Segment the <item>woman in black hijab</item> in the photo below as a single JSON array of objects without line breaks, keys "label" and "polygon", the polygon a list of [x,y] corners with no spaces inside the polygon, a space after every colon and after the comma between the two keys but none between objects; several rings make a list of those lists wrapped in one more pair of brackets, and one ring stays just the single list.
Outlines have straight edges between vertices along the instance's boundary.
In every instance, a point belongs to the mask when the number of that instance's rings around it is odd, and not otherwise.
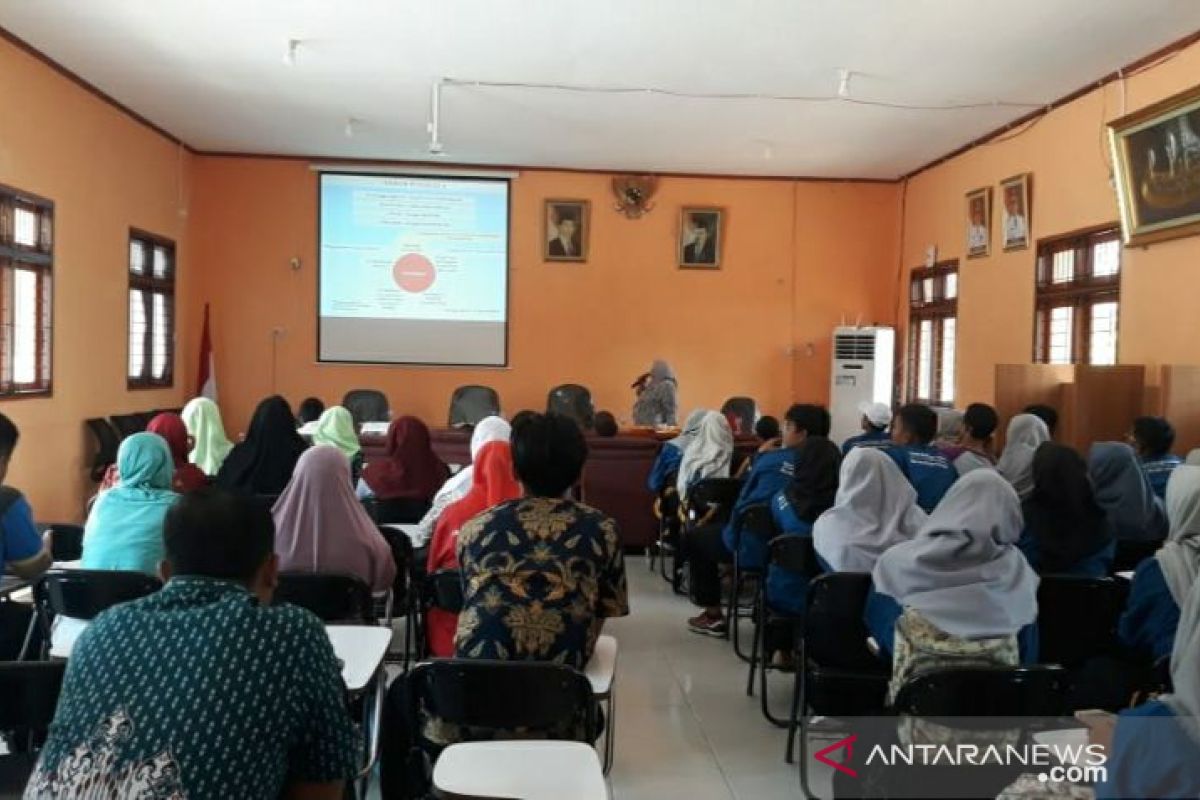
[{"label": "woman in black hijab", "polygon": [[1047,441],[1038,447],[1032,464],[1033,492],[1023,505],[1025,528],[1018,545],[1033,568],[1043,574],[1063,574],[1087,577],[1104,577],[1109,573],[1115,547],[1112,529],[1105,513],[1096,500],[1086,460],[1070,447]]},{"label": "woman in black hijab", "polygon": [[217,475],[216,484],[223,488],[258,495],[279,495],[291,478],[296,462],[307,446],[296,430],[295,419],[287,402],[283,397],[276,395],[263,400],[257,407],[245,439],[231,450]]}]

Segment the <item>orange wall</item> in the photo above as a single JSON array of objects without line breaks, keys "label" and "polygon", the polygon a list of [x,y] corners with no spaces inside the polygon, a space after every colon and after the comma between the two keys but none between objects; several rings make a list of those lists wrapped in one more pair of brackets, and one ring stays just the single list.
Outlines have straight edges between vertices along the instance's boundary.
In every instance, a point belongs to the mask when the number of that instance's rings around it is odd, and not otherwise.
[{"label": "orange wall", "polygon": [[[663,178],[654,210],[640,220],[628,220],[613,209],[609,175],[528,170],[513,181],[511,234],[510,367],[496,370],[325,365],[315,363],[317,181],[306,160],[198,157],[195,162],[190,239],[201,282],[191,301],[193,314],[210,301],[220,398],[231,434],[243,430],[256,401],[277,391],[295,402],[312,393],[334,403],[351,387],[377,387],[388,393],[395,410],[444,424],[450,393],[459,384],[482,383],[496,387],[507,412],[544,405],[547,390],[556,383],[579,382],[592,388],[597,405],[627,418],[632,397],[629,384],[656,356],[668,359],[679,373],[682,413],[696,405],[717,406],[729,395],[749,394],[775,414],[795,399],[827,397],[830,330],[841,319],[892,322],[899,232],[898,185],[717,178]],[[542,201],[549,197],[590,199],[593,208],[590,253],[587,264],[549,264],[541,259]],[[681,205],[722,205],[726,210],[723,268],[718,272],[679,270],[674,262],[678,212]],[[298,273],[287,266],[294,255],[303,261]]]},{"label": "orange wall", "polygon": [[[38,519],[66,521],[81,518],[83,501],[91,486],[87,476],[92,446],[82,421],[90,417],[178,405],[185,395],[178,379],[174,389],[130,392],[125,388],[128,228],[139,227],[176,241],[180,295],[189,293],[192,281],[186,238],[186,180],[189,158],[170,141],[128,117],[6,41],[0,39],[0,95],[6,109],[0,129],[0,183],[51,199],[55,204],[53,397],[0,401],[0,411],[14,420],[23,434],[7,482],[28,494]],[[177,308],[181,344],[188,344],[189,331],[195,327],[189,304],[180,301]]]},{"label": "orange wall", "polygon": [[[1010,139],[980,146],[912,178],[906,186],[903,249],[906,288],[908,268],[922,264],[926,246],[937,244],[940,259],[960,258],[956,404],[993,400],[996,363],[1029,363],[1032,354],[1035,248],[1004,254],[1000,247],[1000,207],[993,210],[992,257],[965,259],[964,193],[975,188],[992,185],[994,202],[999,202],[998,182],[1020,172],[1032,172],[1032,236],[1036,240],[1119,220],[1104,123],[1195,85],[1200,71],[1200,45],[1194,44],[1161,64],[1125,80],[1094,91],[1048,114],[1025,132]],[[1200,362],[1200,338],[1197,333],[1195,279],[1200,253],[1200,238],[1193,237],[1124,250],[1118,354],[1120,363],[1148,365],[1151,377],[1159,364]]]}]

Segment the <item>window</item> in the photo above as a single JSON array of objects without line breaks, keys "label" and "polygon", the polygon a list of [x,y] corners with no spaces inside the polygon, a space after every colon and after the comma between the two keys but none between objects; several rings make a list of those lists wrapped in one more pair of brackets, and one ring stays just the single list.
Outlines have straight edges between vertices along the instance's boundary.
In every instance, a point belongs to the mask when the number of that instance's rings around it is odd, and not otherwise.
[{"label": "window", "polygon": [[0,397],[49,394],[51,390],[53,222],[53,203],[0,185]]},{"label": "window", "polygon": [[932,267],[915,269],[912,273],[910,288],[910,303],[909,382],[907,395],[910,401],[952,406],[954,400],[957,299],[958,295],[957,261],[938,263]]},{"label": "window", "polygon": [[1121,249],[1118,229],[1113,225],[1039,243],[1037,264],[1034,361],[1038,363],[1111,365],[1117,362]]},{"label": "window", "polygon": [[131,231],[129,247],[129,337],[127,379],[130,388],[165,387],[173,384],[175,268],[175,245],[168,240],[135,230]]}]

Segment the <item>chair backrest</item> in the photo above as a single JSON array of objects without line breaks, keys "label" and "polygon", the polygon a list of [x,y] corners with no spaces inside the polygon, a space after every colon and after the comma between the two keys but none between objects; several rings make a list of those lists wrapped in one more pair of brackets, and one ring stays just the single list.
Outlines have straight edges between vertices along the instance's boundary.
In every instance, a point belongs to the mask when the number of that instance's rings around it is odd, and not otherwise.
[{"label": "chair backrest", "polygon": [[0,730],[34,733],[42,733],[47,730],[54,716],[66,667],[66,661],[24,661],[20,662],[0,662],[0,696],[5,700],[0,705]]},{"label": "chair backrest", "polygon": [[933,670],[914,676],[901,687],[893,704],[894,710],[903,714],[926,717],[1055,717],[1067,713],[1067,671],[1058,665],[1038,665],[1029,667],[970,667]]},{"label": "chair backrest", "polygon": [[870,573],[835,572],[818,576],[809,583],[803,632],[805,658],[823,667],[847,669],[880,670],[881,661],[867,648],[866,641],[869,635],[864,619],[864,613],[871,582]]},{"label": "chair backrest", "polygon": [[148,421],[143,419],[143,415],[135,414],[114,415],[110,417],[112,423],[118,433],[121,440],[127,437],[145,430]]},{"label": "chair backrest", "polygon": [[461,572],[456,569],[443,569],[434,572],[428,579],[429,591],[429,599],[434,607],[453,613],[460,613],[464,604],[464,592]]},{"label": "chair backrest", "polygon": [[52,560],[56,562],[73,561],[79,560],[82,556],[82,541],[84,533],[84,527],[76,524],[51,522],[52,523],[38,523],[37,527],[41,533],[52,531],[51,544],[51,552]]},{"label": "chair backrest", "polygon": [[1129,586],[1127,582],[1110,578],[1099,579],[1061,575],[1042,575],[1038,590],[1038,611],[1039,661],[1074,668],[1092,657],[1112,652],[1116,646],[1116,633],[1118,620],[1123,610]]},{"label": "chair backrest", "polygon": [[97,449],[91,471],[92,481],[100,481],[107,467],[115,462],[121,438],[117,431],[109,421],[103,418],[93,418],[86,420],[86,425],[96,440]]},{"label": "chair backrest", "polygon": [[349,411],[356,425],[360,425],[365,422],[386,422],[390,420],[390,404],[386,395],[379,390],[367,389],[356,389],[346,393],[341,404]]},{"label": "chair backrest", "polygon": [[414,524],[420,522],[430,508],[430,503],[425,500],[410,498],[395,498],[383,500],[376,498],[369,503],[368,512],[376,523],[405,524]]},{"label": "chair backrest", "polygon": [[765,504],[756,504],[745,508],[737,522],[737,529],[742,536],[751,536],[765,542],[769,542],[775,539],[780,532],[775,523],[770,507]]},{"label": "chair backrest", "polygon": [[284,572],[280,574],[274,596],[274,603],[290,603],[307,609],[327,623],[340,622],[359,622],[369,624],[375,621],[371,591],[365,582],[355,576],[325,573]]},{"label": "chair backrest", "polygon": [[158,591],[163,586],[159,579],[139,572],[106,570],[72,569],[68,570],[51,570],[41,577],[35,587],[35,598],[41,608],[54,614],[89,620],[112,606],[140,598]]},{"label": "chair backrest", "polygon": [[741,481],[733,478],[706,478],[692,485],[688,491],[687,505],[690,515],[698,519],[703,517],[711,510],[716,511],[710,522],[727,522],[731,515],[741,489]]},{"label": "chair backrest", "polygon": [[595,410],[590,390],[579,384],[564,384],[554,388],[549,392],[547,402],[547,412],[553,412],[574,418],[583,431],[591,431],[594,426]]},{"label": "chair backrest", "polygon": [[774,537],[769,546],[769,559],[771,564],[788,572],[812,578],[820,574],[821,570],[816,555],[813,538],[809,536],[786,535]]},{"label": "chair backrest", "polygon": [[721,413],[727,416],[731,415],[735,417],[739,424],[735,434],[749,435],[753,433],[758,417],[757,403],[753,398],[737,396],[728,398],[721,408]]},{"label": "chair backrest", "polygon": [[486,417],[500,415],[500,401],[498,393],[491,387],[479,385],[464,385],[455,389],[450,402],[449,415],[449,425],[452,427],[476,425]]},{"label": "chair backrest", "polygon": [[[411,720],[419,720],[428,715],[436,716],[444,722],[466,728],[501,732],[522,729],[522,738],[528,738],[531,733],[540,734],[541,738],[568,735],[579,721],[583,721],[583,730],[594,732],[597,710],[590,683],[580,672],[564,665],[543,662],[446,659],[419,664],[409,674],[408,680]],[[579,741],[592,743],[581,737]]]},{"label": "chair backrest", "polygon": [[[393,583],[393,593],[398,598],[403,597],[407,592],[415,564],[415,554],[412,543],[408,536],[401,531],[379,524],[378,530],[388,544],[393,556],[396,568],[396,577]],[[423,563],[420,570],[424,570]]]}]

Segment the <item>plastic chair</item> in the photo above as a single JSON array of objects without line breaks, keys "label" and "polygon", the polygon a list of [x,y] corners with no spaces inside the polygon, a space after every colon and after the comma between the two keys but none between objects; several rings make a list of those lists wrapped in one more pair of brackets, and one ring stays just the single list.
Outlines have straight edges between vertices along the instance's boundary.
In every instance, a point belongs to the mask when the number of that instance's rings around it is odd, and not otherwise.
[{"label": "plastic chair", "polygon": [[70,523],[37,523],[39,532],[53,531],[51,542],[51,554],[53,562],[66,562],[79,560],[82,556],[82,540],[84,532],[83,526]]},{"label": "plastic chair", "polygon": [[1038,589],[1038,625],[1039,647],[1038,660],[1043,663],[1059,664],[1069,669],[1077,668],[1090,658],[1115,652],[1117,648],[1116,630],[1119,618],[1124,608],[1129,588],[1128,582],[1109,578],[1098,579],[1063,575],[1042,575]]},{"label": "plastic chair", "polygon": [[933,670],[915,676],[902,685],[893,704],[893,710],[901,714],[923,717],[1057,717],[1068,713],[1066,698],[1067,671],[1056,665],[1038,665],[1026,667],[970,667]]},{"label": "plastic chair", "polygon": [[85,424],[96,440],[97,450],[90,471],[90,476],[93,482],[99,482],[103,477],[109,466],[115,463],[120,442],[122,437],[109,421],[103,418],[89,418]]},{"label": "plastic chair", "polygon": [[[107,609],[118,604],[138,599],[158,591],[162,585],[160,579],[138,572],[126,571],[74,569],[66,570],[54,569],[44,574],[34,585],[33,594],[36,617],[42,629],[42,658],[46,657],[50,652],[53,617],[62,616],[86,622],[93,619]],[[27,634],[27,643],[32,636]]]},{"label": "plastic chair", "polygon": [[365,422],[388,422],[390,418],[390,404],[386,395],[379,390],[367,389],[356,389],[346,393],[341,404],[350,412],[355,424],[360,425]]},{"label": "plastic chair", "polygon": [[883,713],[891,668],[869,651],[866,643],[869,634],[864,621],[864,613],[871,582],[869,573],[838,573],[823,574],[809,583],[799,651],[801,658],[796,671],[786,756],[786,760],[791,763],[797,736],[800,744],[800,768],[802,788],[806,796],[815,797],[808,785],[807,735],[809,710],[824,716],[864,716]]},{"label": "plastic chair", "polygon": [[758,418],[758,411],[756,402],[753,398],[736,396],[726,400],[720,410],[723,415],[731,415],[738,421],[738,429],[733,431],[735,435],[751,435]]},{"label": "plastic chair", "polygon": [[274,604],[290,603],[307,609],[327,623],[335,622],[373,624],[377,621],[371,591],[367,584],[355,576],[326,573],[285,572],[280,574],[274,596]]},{"label": "plastic chair", "polygon": [[[756,673],[759,678],[760,700],[763,716],[778,727],[788,727],[790,720],[772,715],[768,700],[768,672],[777,668],[770,664],[770,654],[786,649],[792,652],[798,650],[803,616],[781,612],[769,607],[765,580],[760,580],[756,605],[756,616],[747,683],[747,695],[752,695]],[[786,535],[776,537],[769,545],[768,565],[811,579],[821,574],[812,537]]]},{"label": "plastic chair", "polygon": [[491,387],[479,385],[464,385],[455,389],[450,402],[449,415],[449,427],[474,426],[486,417],[500,415],[500,401],[498,393]]},{"label": "plastic chair", "polygon": [[34,744],[44,738],[54,716],[65,672],[66,662],[0,662],[0,696],[5,699],[0,705],[0,731],[11,732],[10,752],[0,757],[0,797],[20,797],[37,761]]},{"label": "plastic chair", "polygon": [[604,774],[608,774],[613,764],[615,751],[615,731],[616,705],[615,701],[616,671],[618,655],[618,642],[612,635],[602,634],[597,639],[592,656],[585,667],[584,673],[592,688],[595,699],[603,706],[606,713],[605,738],[603,769]]},{"label": "plastic chair", "polygon": [[[741,652],[740,619],[746,616],[753,621],[757,619],[757,601],[762,589],[766,569],[761,566],[743,564],[741,556],[741,544],[743,537],[751,537],[767,544],[780,534],[767,504],[758,504],[746,508],[734,522],[733,578],[730,593],[727,599],[727,616],[735,654],[744,661],[751,662],[751,654]],[[753,598],[749,605],[742,604],[741,597],[748,583],[753,589]]]},{"label": "plastic chair", "polygon": [[576,384],[564,384],[554,388],[549,392],[547,402],[547,412],[557,413],[574,419],[583,431],[591,431],[594,426],[595,409],[590,391],[586,387]]}]

